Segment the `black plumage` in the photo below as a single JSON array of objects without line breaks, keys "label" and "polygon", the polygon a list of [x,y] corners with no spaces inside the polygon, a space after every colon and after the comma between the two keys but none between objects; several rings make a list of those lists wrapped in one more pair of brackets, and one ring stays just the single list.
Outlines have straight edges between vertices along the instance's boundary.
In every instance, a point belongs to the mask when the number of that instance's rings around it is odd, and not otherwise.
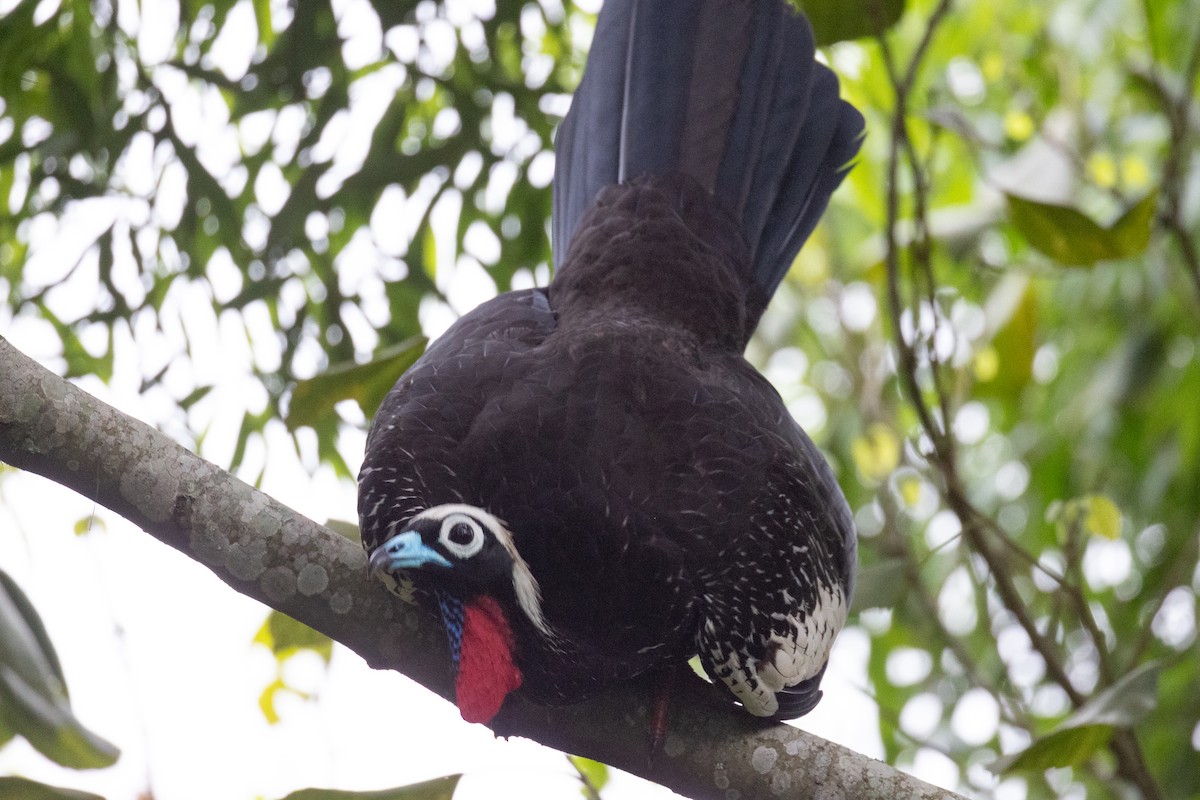
[{"label": "black plumage", "polygon": [[[457,648],[511,651],[515,678],[535,699],[580,700],[604,686],[699,654],[706,671],[752,714],[793,717],[812,709],[832,640],[844,622],[853,586],[855,535],[848,507],[824,458],[788,413],[779,395],[740,355],[758,320],[858,148],[863,120],[839,95],[834,74],[814,60],[811,30],[782,0],[606,0],[586,71],[557,139],[553,232],[557,270],[549,288],[507,293],[465,315],[401,378],[376,414],[360,479],[360,524],[373,569],[425,589],[437,599]],[[468,674],[470,659],[460,661],[459,705],[475,719],[490,716],[514,683],[490,687],[492,668]]]}]

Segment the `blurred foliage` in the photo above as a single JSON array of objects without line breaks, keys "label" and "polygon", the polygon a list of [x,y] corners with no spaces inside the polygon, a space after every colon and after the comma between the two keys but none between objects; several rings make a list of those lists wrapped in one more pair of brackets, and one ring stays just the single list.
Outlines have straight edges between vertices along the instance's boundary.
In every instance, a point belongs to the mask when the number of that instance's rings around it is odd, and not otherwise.
[{"label": "blurred foliage", "polygon": [[289,794],[282,800],[451,800],[462,775],[451,775],[411,785],[392,789],[364,792],[354,792],[323,789],[304,789]]},{"label": "blurred foliage", "polygon": [[330,638],[280,612],[272,610],[254,638],[254,643],[264,646],[271,650],[276,662],[276,675],[274,680],[264,688],[259,699],[259,706],[267,722],[273,725],[280,721],[280,717],[275,704],[277,695],[281,690],[307,700],[311,697],[310,693],[297,689],[286,681],[285,665],[288,660],[301,653],[312,654],[327,665],[332,655],[333,642]]},{"label": "blurred foliage", "polygon": [[[119,756],[118,748],[85,727],[73,714],[61,665],[41,619],[25,594],[6,572],[0,569],[0,744],[5,744],[15,736],[22,736],[41,754],[61,765],[78,769],[94,769],[112,765]],[[44,786],[45,791],[59,791]]]},{"label": "blurred foliage", "polygon": [[[1200,261],[1195,240],[1200,214],[1197,0],[1053,0],[876,2],[863,34],[900,17],[882,37],[832,44],[825,53],[870,126],[863,155],[766,316],[750,351],[834,463],[861,530],[862,578],[854,621],[870,642],[867,676],[887,761],[902,766],[933,757],[954,772],[963,791],[1022,797],[1200,796],[1200,652],[1195,645],[1200,521]],[[0,262],[4,321],[39,326],[61,341],[61,372],[112,379],[116,362],[133,366],[145,394],[166,396],[172,410],[160,421],[236,470],[267,427],[286,425],[309,464],[327,463],[347,475],[359,453],[339,451],[342,433],[357,429],[421,342],[488,292],[547,282],[551,134],[581,73],[594,10],[555,0],[298,3],[188,0],[158,19],[133,3],[23,0],[0,18]],[[235,446],[227,453],[207,433],[227,411],[213,362],[244,368]],[[836,40],[848,6],[805,0],[823,42]],[[1135,695],[1137,712],[1079,725],[1116,688]]]},{"label": "blurred foliage", "polygon": [[587,800],[596,800],[600,797],[600,793],[607,784],[610,776],[608,765],[581,756],[568,756],[569,762],[578,773],[581,784],[580,793]]},{"label": "blurred foliage", "polygon": [[1156,704],[1158,665],[1152,662],[1140,667],[1097,694],[1049,733],[1024,750],[998,759],[988,767],[998,773],[1025,770],[1040,770],[1080,765],[1111,738],[1117,729],[1135,727]]},{"label": "blurred foliage", "polygon": [[0,778],[0,797],[11,798],[20,798],[20,800],[105,800],[99,795],[67,788],[52,786],[19,777],[4,776]]}]

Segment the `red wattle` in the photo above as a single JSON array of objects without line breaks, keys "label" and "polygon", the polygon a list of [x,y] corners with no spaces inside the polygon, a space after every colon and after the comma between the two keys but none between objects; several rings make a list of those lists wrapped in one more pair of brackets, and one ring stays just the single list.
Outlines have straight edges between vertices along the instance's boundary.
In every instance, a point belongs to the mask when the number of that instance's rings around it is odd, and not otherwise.
[{"label": "red wattle", "polygon": [[463,719],[469,722],[486,722],[492,719],[498,712],[506,696],[522,684],[522,674],[513,659],[513,635],[502,610],[495,600],[486,596],[479,596],[465,606],[456,688],[456,701]]}]

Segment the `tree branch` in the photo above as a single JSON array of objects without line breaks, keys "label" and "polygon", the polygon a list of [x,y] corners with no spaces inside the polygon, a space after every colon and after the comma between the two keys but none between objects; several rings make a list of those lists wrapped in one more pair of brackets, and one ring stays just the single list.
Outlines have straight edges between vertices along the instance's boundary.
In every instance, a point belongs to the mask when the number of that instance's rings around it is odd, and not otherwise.
[{"label": "tree branch", "polygon": [[[445,698],[452,694],[449,661],[440,624],[424,611],[394,599],[367,577],[364,553],[355,544],[303,517],[185,449],[160,432],[115,410],[30,360],[0,336],[0,460],[42,475],[101,503],[208,568],[233,588],[322,632],[360,655],[374,668],[397,670]],[[576,706],[549,709],[512,697],[491,727],[501,736],[520,735],[565,751],[597,759],[696,798],[778,798],[916,798],[945,800],[959,796],[927,784],[875,760],[787,725],[770,725],[708,704],[693,690],[686,690],[672,709],[671,730],[659,755],[649,753],[645,686],[628,685]]]},{"label": "tree branch", "polygon": [[[939,0],[902,77],[895,63],[886,35],[878,38],[895,97],[887,169],[885,259],[887,299],[898,358],[898,378],[930,444],[929,461],[941,476],[940,494],[961,523],[964,541],[987,565],[996,594],[1030,639],[1032,647],[1040,654],[1052,679],[1062,688],[1076,709],[1088,698],[1074,686],[1052,638],[1040,629],[1031,608],[1025,603],[1001,555],[992,545],[1014,546],[995,521],[973,505],[959,478],[951,409],[939,371],[936,349],[930,346],[927,356],[939,418],[927,399],[918,378],[918,336],[921,329],[919,301],[907,306],[901,296],[901,250],[897,234],[900,215],[900,172],[902,159],[907,161],[912,181],[914,240],[909,247],[911,270],[923,276],[935,332],[938,320],[931,253],[928,236],[925,171],[911,140],[908,127],[909,99],[925,55],[942,20],[949,11],[953,0]],[[1118,774],[1137,787],[1146,800],[1159,800],[1161,793],[1147,766],[1135,733],[1120,729],[1108,744],[1117,762]],[[1081,593],[1075,605],[1081,626],[1090,634],[1101,659],[1102,677],[1107,683],[1115,679],[1107,661],[1106,644]],[[905,307],[913,309],[913,342],[905,338],[901,318]],[[1200,71],[1200,36],[1192,60]],[[1057,580],[1069,593],[1074,591],[1064,580]],[[1185,256],[1190,239],[1183,237]],[[1175,139],[1186,140],[1186,130]]]}]

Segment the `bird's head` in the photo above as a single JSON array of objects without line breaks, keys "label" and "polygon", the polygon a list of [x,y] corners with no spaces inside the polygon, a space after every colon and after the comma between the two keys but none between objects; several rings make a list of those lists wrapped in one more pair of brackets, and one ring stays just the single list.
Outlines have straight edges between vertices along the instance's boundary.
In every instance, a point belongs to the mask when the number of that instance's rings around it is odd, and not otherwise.
[{"label": "bird's head", "polygon": [[519,554],[510,531],[502,521],[483,509],[463,504],[436,505],[416,515],[371,553],[368,566],[373,576],[415,570],[427,575],[436,595],[457,668],[456,699],[465,720],[485,722],[496,714],[506,695],[521,685],[521,675],[514,656],[515,637],[501,601],[511,598],[535,630],[551,644],[556,637],[542,614],[540,588],[527,563]]},{"label": "bird's head", "polygon": [[528,565],[517,550],[513,535],[502,521],[483,509],[465,504],[445,504],[429,508],[410,519],[401,532],[390,537],[370,555],[369,568],[372,575],[408,570],[418,570],[428,574],[436,581],[465,600],[480,593],[503,597],[509,587],[518,605],[535,629],[548,638],[553,638],[553,634],[542,613],[540,588]]},{"label": "bird's head", "polygon": [[410,520],[403,531],[392,536],[373,552],[369,564],[372,574],[402,570],[444,571],[447,576],[467,587],[485,590],[512,569],[513,557],[500,541],[508,533],[500,522],[488,513],[474,507],[445,505],[428,509]]}]

